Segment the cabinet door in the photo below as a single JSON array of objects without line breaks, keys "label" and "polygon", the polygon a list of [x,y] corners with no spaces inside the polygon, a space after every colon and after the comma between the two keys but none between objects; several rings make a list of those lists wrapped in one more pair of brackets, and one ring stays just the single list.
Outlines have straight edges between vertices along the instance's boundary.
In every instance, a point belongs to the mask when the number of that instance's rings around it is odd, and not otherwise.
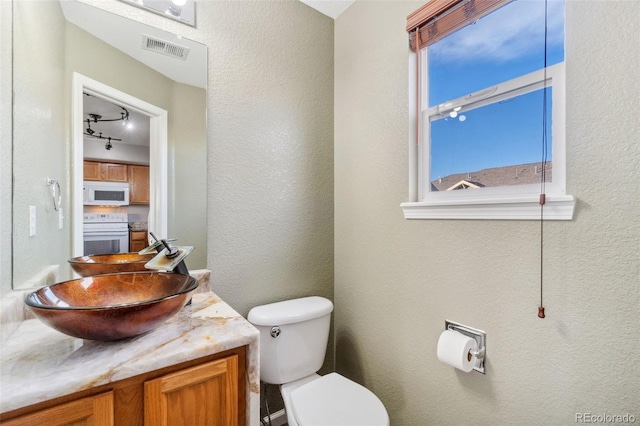
[{"label": "cabinet door", "polygon": [[149,168],[148,166],[130,165],[129,168],[130,203],[131,204],[149,204],[150,200],[150,185]]},{"label": "cabinet door", "polygon": [[101,181],[101,166],[99,162],[88,161],[84,161],[83,170],[83,179],[89,181]]},{"label": "cabinet door", "polygon": [[183,370],[152,380],[145,382],[144,400],[145,426],[238,426],[238,355],[233,355],[228,357]]},{"label": "cabinet door", "polygon": [[127,168],[127,164],[105,163],[101,163],[102,180],[106,181],[117,182],[128,182]]},{"label": "cabinet door", "polygon": [[39,411],[1,423],[4,426],[40,426],[44,425],[51,426],[114,426],[114,418],[113,392],[108,392],[81,399]]},{"label": "cabinet door", "polygon": [[142,250],[148,246],[148,240],[146,231],[130,231],[130,243],[129,252],[138,252]]}]

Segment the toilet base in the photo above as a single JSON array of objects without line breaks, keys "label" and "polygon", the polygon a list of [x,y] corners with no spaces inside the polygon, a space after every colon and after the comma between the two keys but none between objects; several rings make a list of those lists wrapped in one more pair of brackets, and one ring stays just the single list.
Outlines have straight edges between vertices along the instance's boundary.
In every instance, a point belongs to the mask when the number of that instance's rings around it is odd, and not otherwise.
[{"label": "toilet base", "polygon": [[284,426],[288,425],[288,421],[285,409],[282,409],[272,413],[268,416],[264,416],[262,419],[262,425],[279,426]]}]

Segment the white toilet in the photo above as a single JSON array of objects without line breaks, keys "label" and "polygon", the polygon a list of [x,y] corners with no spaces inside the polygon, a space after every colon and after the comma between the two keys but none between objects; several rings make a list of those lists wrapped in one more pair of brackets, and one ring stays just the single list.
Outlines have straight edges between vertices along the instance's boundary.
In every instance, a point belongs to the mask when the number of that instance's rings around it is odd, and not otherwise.
[{"label": "white toilet", "polygon": [[313,296],[254,307],[248,314],[248,320],[260,330],[260,380],[266,383],[279,384],[284,401],[289,426],[389,426],[389,418],[384,405],[373,393],[364,387],[336,373],[320,376],[316,373],[322,366],[325,356],[333,307],[332,301],[321,297]]}]

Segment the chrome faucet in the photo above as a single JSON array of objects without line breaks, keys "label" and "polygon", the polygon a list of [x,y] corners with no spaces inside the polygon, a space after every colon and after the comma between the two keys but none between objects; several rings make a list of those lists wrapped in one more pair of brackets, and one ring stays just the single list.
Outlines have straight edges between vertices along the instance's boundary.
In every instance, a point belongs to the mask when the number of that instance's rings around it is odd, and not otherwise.
[{"label": "chrome faucet", "polygon": [[146,264],[145,267],[149,269],[162,270],[167,270],[177,274],[189,275],[189,272],[184,260],[189,253],[195,248],[191,247],[171,247],[168,243],[168,241],[175,241],[175,239],[158,239],[152,232],[149,233],[155,241],[155,242],[138,253],[142,254],[149,253],[154,250],[159,254]]}]

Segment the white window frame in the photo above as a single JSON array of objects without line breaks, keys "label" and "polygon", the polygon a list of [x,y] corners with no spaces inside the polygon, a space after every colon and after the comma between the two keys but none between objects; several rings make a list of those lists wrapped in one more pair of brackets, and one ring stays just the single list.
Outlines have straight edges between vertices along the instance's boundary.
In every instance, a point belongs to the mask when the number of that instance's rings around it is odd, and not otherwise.
[{"label": "white window frame", "polygon": [[[433,107],[423,107],[419,126],[416,125],[417,115],[415,94],[410,100],[409,171],[409,201],[401,204],[405,219],[494,219],[541,220],[540,184],[534,184],[453,191],[430,192],[430,124],[433,119],[441,118],[458,106],[465,111],[546,87],[552,87],[552,149],[553,181],[545,184],[546,201],[542,212],[544,220],[572,220],[575,207],[575,197],[566,194],[565,103],[565,66],[563,62],[558,64],[542,69]],[[420,59],[421,79],[421,105],[428,105],[427,62],[427,47],[415,54],[411,54],[409,62],[409,93],[416,94],[416,61]],[[416,132],[420,132],[420,143],[416,144]]]}]

